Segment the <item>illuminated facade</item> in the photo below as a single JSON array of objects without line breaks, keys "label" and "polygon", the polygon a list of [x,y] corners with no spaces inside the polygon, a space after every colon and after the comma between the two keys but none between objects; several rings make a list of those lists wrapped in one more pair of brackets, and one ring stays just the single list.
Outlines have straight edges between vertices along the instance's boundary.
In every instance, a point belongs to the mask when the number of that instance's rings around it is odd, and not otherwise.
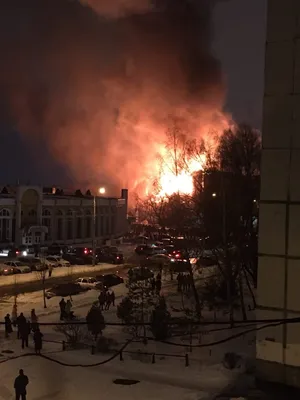
[{"label": "illuminated facade", "polygon": [[33,245],[58,243],[71,244],[92,242],[94,230],[97,243],[101,244],[104,240],[120,238],[127,232],[127,207],[128,191],[124,188],[120,198],[96,197],[94,206],[94,197],[90,196],[59,194],[54,194],[55,190],[47,190],[37,186],[19,186],[15,187],[1,187],[0,192],[0,244]]},{"label": "illuminated facade", "polygon": [[[263,147],[261,181],[260,221],[259,232],[259,259],[257,300],[258,306],[257,319],[280,319],[300,317],[300,185],[299,181],[300,163],[300,0],[269,0],[268,11],[265,76],[265,85],[263,127]],[[258,371],[264,378],[300,387],[300,323],[296,324],[285,324],[257,332],[257,363]]]}]

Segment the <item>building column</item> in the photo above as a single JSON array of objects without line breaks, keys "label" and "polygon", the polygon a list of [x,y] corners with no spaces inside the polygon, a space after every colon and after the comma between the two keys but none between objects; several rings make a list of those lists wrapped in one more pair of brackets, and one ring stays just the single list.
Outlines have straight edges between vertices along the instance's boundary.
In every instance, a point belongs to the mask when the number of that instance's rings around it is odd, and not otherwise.
[{"label": "building column", "polygon": [[[300,279],[300,186],[299,182],[300,160],[300,29],[299,21],[300,11],[300,1],[286,0],[269,0],[268,11],[265,74],[265,84],[262,139],[263,143],[261,174],[261,187],[259,233],[259,255],[257,301],[258,306],[257,319],[282,319],[300,317],[299,283]],[[296,324],[285,324],[275,327],[258,331],[256,347],[258,372],[264,378],[292,385],[300,386],[300,323]]]}]

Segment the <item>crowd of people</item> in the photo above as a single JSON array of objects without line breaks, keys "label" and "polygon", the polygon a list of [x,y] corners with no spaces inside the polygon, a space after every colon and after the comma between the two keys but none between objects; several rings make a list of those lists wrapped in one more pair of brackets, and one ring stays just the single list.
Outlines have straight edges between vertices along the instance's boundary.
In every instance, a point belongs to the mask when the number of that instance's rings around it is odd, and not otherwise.
[{"label": "crowd of people", "polygon": [[60,319],[61,321],[66,320],[72,320],[75,318],[74,313],[72,310],[72,303],[70,299],[69,298],[66,302],[64,298],[62,298],[59,303],[60,311]]},{"label": "crowd of people", "polygon": [[100,293],[98,297],[99,305],[101,310],[109,310],[111,305],[114,306],[115,306],[115,294],[114,292],[111,288],[109,289],[104,288]]},{"label": "crowd of people", "polygon": [[32,332],[32,335],[36,354],[40,354],[42,347],[43,335],[39,328],[38,319],[34,309],[31,310],[30,318],[26,319],[22,311],[18,316],[14,308],[11,319],[10,314],[7,314],[4,319],[5,333],[5,337],[9,338],[10,334],[13,333],[14,327],[17,331],[17,339],[21,340],[21,345],[22,349],[29,346],[29,337]]},{"label": "crowd of people", "polygon": [[162,286],[162,280],[161,273],[158,273],[156,276],[151,279],[151,284],[152,292],[158,294],[156,295],[160,295],[161,290]]},{"label": "crowd of people", "polygon": [[190,274],[185,274],[180,272],[177,276],[177,291],[180,292],[186,293],[190,291],[192,283],[192,278]]}]

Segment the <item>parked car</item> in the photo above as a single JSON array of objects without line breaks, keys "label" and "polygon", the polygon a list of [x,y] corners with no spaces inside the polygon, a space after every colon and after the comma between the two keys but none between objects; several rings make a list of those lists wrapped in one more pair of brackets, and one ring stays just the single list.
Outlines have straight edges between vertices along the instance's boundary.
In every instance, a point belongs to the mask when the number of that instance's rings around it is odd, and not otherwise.
[{"label": "parked car", "polygon": [[[70,253],[66,253],[66,255],[68,254],[72,254],[77,260],[79,265],[89,264],[89,265],[93,263],[93,252],[91,248],[83,247],[73,247],[70,251]],[[95,264],[99,263],[98,262],[97,257],[95,257]],[[72,264],[71,260],[63,256],[63,258],[71,262]]]},{"label": "parked car", "polygon": [[[114,286],[124,283],[124,279],[121,277],[115,274],[105,274],[101,275],[97,275],[96,277],[97,281],[101,283],[104,287],[108,288]],[[99,285],[97,285],[97,288],[99,288]]]},{"label": "parked car", "polygon": [[47,260],[56,264],[54,265],[57,267],[69,267],[71,265],[69,261],[65,260],[62,258],[58,256],[49,256],[48,255]]},{"label": "parked car", "polygon": [[52,267],[53,268],[57,267],[57,265],[56,261],[50,260],[49,261],[48,257],[42,257],[40,258],[41,264],[42,264],[46,266],[47,268],[48,269]]},{"label": "parked car", "polygon": [[44,264],[43,264],[40,258],[34,257],[21,257],[17,259],[19,260],[19,261],[29,266],[32,272],[33,271],[39,271],[46,270],[49,268]]},{"label": "parked car", "polygon": [[78,256],[74,253],[66,253],[64,254],[63,254],[62,258],[67,261],[72,265],[83,265],[85,264],[85,260],[82,258]]},{"label": "parked car", "polygon": [[144,262],[141,262],[142,266],[146,266],[150,267],[152,266],[158,268],[164,268],[164,267],[169,265],[171,261],[169,256],[165,254],[156,254],[152,256],[148,256]]},{"label": "parked car", "polygon": [[6,258],[7,257],[8,257],[10,250],[9,248],[1,248],[0,251],[0,257]]},{"label": "parked car", "polygon": [[151,247],[148,245],[140,245],[135,248],[135,252],[139,255],[150,255],[151,253]]},{"label": "parked car", "polygon": [[15,273],[14,268],[10,266],[3,264],[4,265],[0,265],[0,275],[5,275],[3,276],[10,275],[11,275]]},{"label": "parked car", "polygon": [[83,278],[79,278],[74,282],[80,285],[81,287],[91,289],[96,288],[96,287],[99,282],[96,278],[92,277],[81,277]]},{"label": "parked car", "polygon": [[4,264],[6,265],[13,268],[15,273],[30,273],[31,271],[31,270],[30,266],[25,264],[20,261],[9,261]]},{"label": "parked car", "polygon": [[96,253],[97,259],[98,262],[102,262],[116,264],[122,264],[124,261],[124,257],[122,253],[118,252],[111,252],[110,249],[106,249],[100,248],[98,249],[96,249]]},{"label": "parked car", "polygon": [[59,284],[55,285],[50,289],[46,290],[46,297],[49,299],[56,296],[62,297],[66,297],[76,295],[87,291],[88,289],[83,287],[77,283],[62,283],[64,284]]}]

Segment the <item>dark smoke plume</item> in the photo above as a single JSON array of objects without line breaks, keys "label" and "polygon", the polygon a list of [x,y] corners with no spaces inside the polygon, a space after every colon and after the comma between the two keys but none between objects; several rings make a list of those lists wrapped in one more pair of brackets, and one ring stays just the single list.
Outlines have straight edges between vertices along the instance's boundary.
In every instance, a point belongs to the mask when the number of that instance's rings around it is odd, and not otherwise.
[{"label": "dark smoke plume", "polygon": [[156,173],[155,157],[164,144],[168,118],[172,115],[180,116],[186,123],[192,137],[207,133],[212,127],[217,129],[223,126],[225,119],[222,113],[224,91],[220,66],[210,51],[211,35],[211,0],[86,0],[79,1],[63,0],[2,0],[0,7],[0,47],[1,61],[0,66],[1,104],[6,118],[33,141],[46,141],[54,157],[69,168],[77,182],[95,185],[106,180],[118,186],[128,184],[131,189],[150,175]]}]

